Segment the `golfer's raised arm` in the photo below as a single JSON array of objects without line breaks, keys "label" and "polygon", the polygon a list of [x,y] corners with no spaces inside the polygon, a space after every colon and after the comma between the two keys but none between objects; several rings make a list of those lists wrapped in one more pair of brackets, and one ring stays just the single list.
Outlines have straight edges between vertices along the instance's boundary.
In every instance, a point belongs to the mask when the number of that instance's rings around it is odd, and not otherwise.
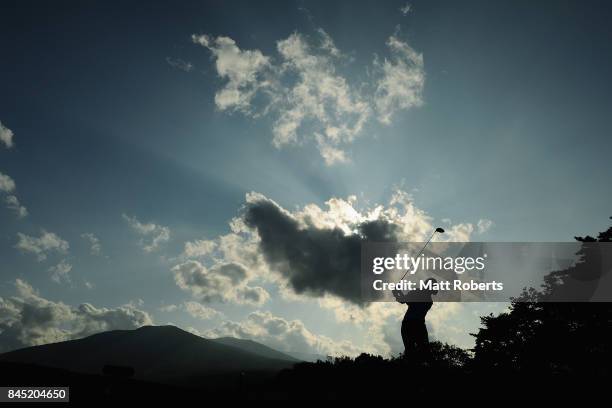
[{"label": "golfer's raised arm", "polygon": [[398,301],[400,303],[407,303],[407,295],[405,294],[401,291],[397,290],[393,290],[392,292],[397,302]]}]

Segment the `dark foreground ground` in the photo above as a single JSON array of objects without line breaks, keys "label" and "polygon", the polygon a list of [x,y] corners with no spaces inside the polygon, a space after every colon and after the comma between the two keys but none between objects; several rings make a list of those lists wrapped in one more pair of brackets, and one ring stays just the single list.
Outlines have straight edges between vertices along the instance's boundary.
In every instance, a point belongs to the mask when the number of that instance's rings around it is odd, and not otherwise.
[{"label": "dark foreground ground", "polygon": [[275,373],[239,373],[203,377],[201,386],[193,387],[172,386],[105,375],[76,374],[65,370],[13,363],[0,362],[0,384],[8,386],[69,386],[71,405],[79,405],[127,403],[184,404],[230,403],[256,401],[278,401],[314,404],[325,401],[334,401],[344,403],[380,402],[411,406],[414,401],[428,401],[432,404],[445,402],[456,404],[487,402],[492,406],[505,402],[528,404],[538,401],[557,402],[575,400],[594,401],[602,397],[608,399],[610,378],[606,375],[583,375],[534,373],[530,375],[489,370],[485,372],[470,372],[461,367],[415,366],[398,360],[390,361],[368,356],[354,360],[297,364],[294,368]]}]

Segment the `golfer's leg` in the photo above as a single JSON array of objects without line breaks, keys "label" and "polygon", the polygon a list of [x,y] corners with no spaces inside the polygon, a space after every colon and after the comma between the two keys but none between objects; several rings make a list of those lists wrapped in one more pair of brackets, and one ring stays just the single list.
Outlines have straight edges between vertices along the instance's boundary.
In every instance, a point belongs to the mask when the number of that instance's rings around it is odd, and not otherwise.
[{"label": "golfer's leg", "polygon": [[429,360],[430,356],[430,347],[427,328],[424,320],[419,328],[419,345],[421,355],[423,360]]},{"label": "golfer's leg", "polygon": [[408,331],[408,325],[406,321],[402,322],[401,330],[401,334],[404,347],[404,358],[407,358],[409,353],[410,353],[410,339]]},{"label": "golfer's leg", "polygon": [[428,331],[426,326],[425,321],[423,321],[421,327],[421,338],[422,344],[426,345],[427,347],[429,344]]}]

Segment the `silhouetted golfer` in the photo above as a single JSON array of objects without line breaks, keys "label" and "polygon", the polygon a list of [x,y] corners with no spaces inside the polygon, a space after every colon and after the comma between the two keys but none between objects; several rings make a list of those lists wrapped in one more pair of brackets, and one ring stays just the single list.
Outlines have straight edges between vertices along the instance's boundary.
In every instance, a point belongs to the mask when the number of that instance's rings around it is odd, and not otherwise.
[{"label": "silhouetted golfer", "polygon": [[[392,291],[396,299],[399,303],[407,304],[408,308],[403,319],[401,329],[401,334],[403,342],[405,348],[404,357],[416,361],[425,361],[429,356],[429,343],[428,334],[425,322],[426,315],[433,304],[432,295],[437,294],[437,291],[429,290],[414,290],[407,293],[399,291]],[[433,281],[433,283],[437,283],[436,279],[430,278],[426,282]]]}]

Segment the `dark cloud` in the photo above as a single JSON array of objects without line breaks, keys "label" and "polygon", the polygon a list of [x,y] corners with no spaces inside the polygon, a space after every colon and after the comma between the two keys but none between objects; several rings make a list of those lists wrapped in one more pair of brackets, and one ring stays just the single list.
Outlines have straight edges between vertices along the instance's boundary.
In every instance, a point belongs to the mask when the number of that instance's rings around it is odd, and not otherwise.
[{"label": "dark cloud", "polygon": [[244,216],[245,225],[256,230],[260,238],[259,247],[270,267],[283,275],[296,293],[321,296],[327,293],[339,296],[356,304],[362,304],[360,276],[361,244],[365,241],[382,242],[396,241],[398,226],[383,219],[364,222],[356,226],[356,233],[348,235],[339,228],[318,228],[312,224],[305,226],[271,200],[260,195],[246,204]]}]

